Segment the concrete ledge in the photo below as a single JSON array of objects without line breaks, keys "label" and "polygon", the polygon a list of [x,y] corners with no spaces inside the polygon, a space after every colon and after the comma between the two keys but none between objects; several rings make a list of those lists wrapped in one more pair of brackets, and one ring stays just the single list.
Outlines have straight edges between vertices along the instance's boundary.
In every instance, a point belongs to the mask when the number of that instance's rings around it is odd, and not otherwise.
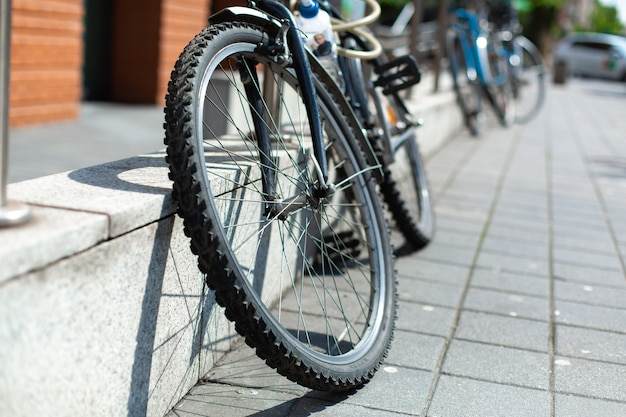
[{"label": "concrete ledge", "polygon": [[0,322],[4,323],[0,328],[0,415],[26,416],[131,415],[163,416],[231,346],[236,334],[205,286],[182,230],[182,221],[175,216],[170,194],[171,185],[162,153],[154,154],[10,185],[9,198],[33,204],[34,220],[24,227],[0,230]]},{"label": "concrete ledge", "polygon": [[[0,415],[23,416],[164,416],[232,345],[237,337],[233,325],[226,320],[199,272],[170,195],[171,188],[163,153],[156,153],[9,185],[8,199],[32,203],[34,220],[23,227],[0,230],[0,379]],[[460,119],[452,94],[418,95],[411,109],[427,122],[418,134],[422,150],[428,156],[460,129]]]}]

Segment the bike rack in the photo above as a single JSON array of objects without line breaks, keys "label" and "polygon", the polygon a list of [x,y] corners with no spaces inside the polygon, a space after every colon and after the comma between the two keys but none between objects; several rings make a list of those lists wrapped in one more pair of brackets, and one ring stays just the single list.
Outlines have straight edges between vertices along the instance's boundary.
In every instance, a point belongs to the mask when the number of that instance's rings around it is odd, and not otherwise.
[{"label": "bike rack", "polygon": [[0,227],[14,226],[27,222],[31,217],[31,210],[29,206],[21,203],[7,201],[6,190],[7,189],[8,175],[9,107],[10,67],[11,23],[11,0],[0,0],[0,111],[0,204]]}]

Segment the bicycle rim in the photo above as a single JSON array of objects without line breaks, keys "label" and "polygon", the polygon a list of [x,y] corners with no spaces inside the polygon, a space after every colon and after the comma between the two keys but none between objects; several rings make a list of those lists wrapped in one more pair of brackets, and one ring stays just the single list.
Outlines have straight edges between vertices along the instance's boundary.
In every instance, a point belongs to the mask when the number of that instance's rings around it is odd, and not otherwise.
[{"label": "bicycle rim", "polygon": [[463,115],[465,124],[472,135],[476,136],[480,134],[484,128],[485,123],[485,119],[482,108],[482,90],[478,79],[478,75],[474,69],[468,70],[460,41],[456,32],[450,32],[447,37],[448,47],[448,54],[450,70],[459,106]]},{"label": "bicycle rim", "polygon": [[[168,156],[180,212],[201,268],[229,318],[235,322],[237,330],[266,362],[288,378],[313,389],[342,391],[361,385],[372,377],[389,348],[396,308],[395,280],[388,234],[372,176],[352,138],[357,136],[332,97],[333,86],[317,81],[330,181],[336,183],[336,192],[325,199],[315,195],[319,183],[306,116],[295,77],[289,69],[256,52],[258,44],[268,39],[262,30],[248,25],[229,24],[213,26],[201,33],[180,58],[170,84],[166,113]],[[271,136],[270,167],[261,164],[253,115],[242,82],[246,82],[264,98],[261,117]],[[270,171],[276,192],[271,197],[264,188],[261,173]],[[182,114],[187,123],[178,126]]]},{"label": "bicycle rim", "polygon": [[509,65],[504,55],[504,47],[493,36],[489,36],[487,46],[488,54],[487,52],[490,78],[485,85],[485,93],[501,125],[505,127],[511,126],[515,121],[516,108],[513,93],[512,78],[509,72]]},{"label": "bicycle rim", "polygon": [[513,79],[513,93],[516,105],[516,123],[526,123],[534,118],[539,111],[543,103],[545,96],[545,70],[541,56],[536,47],[526,38],[521,36],[516,36],[513,40],[515,43],[514,49],[518,53],[511,58],[517,61],[511,64]]}]

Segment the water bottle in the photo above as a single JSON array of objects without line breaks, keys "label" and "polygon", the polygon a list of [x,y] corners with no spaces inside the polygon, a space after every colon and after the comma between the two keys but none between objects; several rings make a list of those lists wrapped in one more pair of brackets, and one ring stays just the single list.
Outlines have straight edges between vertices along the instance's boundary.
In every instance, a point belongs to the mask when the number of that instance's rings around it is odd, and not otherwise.
[{"label": "water bottle", "polygon": [[301,0],[299,8],[299,15],[296,20],[298,27],[303,32],[303,40],[305,44],[314,54],[337,83],[341,86],[341,74],[337,60],[336,47],[336,42],[329,14],[320,8],[317,0]]}]

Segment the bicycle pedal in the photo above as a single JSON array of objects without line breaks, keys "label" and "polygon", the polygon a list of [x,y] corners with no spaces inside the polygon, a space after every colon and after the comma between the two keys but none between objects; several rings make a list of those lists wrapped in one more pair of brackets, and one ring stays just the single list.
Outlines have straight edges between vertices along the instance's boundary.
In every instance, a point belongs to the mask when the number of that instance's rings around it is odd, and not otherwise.
[{"label": "bicycle pedal", "polygon": [[421,72],[415,58],[409,55],[405,55],[375,68],[375,72],[380,77],[373,83],[377,87],[382,87],[385,95],[393,94],[417,84],[421,81]]}]

